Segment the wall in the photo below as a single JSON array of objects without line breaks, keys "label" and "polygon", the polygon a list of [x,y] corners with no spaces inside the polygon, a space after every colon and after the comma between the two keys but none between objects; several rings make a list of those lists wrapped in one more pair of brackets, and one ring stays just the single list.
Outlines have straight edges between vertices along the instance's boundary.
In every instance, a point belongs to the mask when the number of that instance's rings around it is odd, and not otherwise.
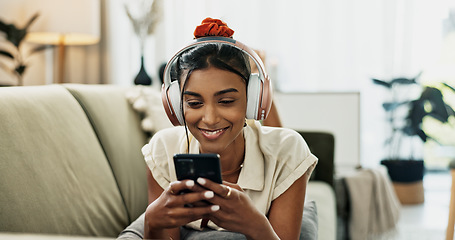
[{"label": "wall", "polygon": [[[96,83],[100,82],[100,46],[98,44],[89,46],[66,46],[65,82],[78,83]],[[56,49],[51,49],[31,55],[28,54],[27,50],[37,45],[24,42],[22,47],[22,54],[26,61],[28,66],[24,75],[24,85],[35,85],[52,83],[57,70],[57,53]],[[7,23],[12,23],[21,28],[28,20],[32,14],[28,13],[26,7],[29,2],[35,0],[0,0],[0,19]],[[3,82],[13,84],[17,81],[15,76],[7,72],[3,69],[0,69],[0,84]],[[8,49],[10,46],[0,43],[0,47]],[[38,17],[35,23],[37,23],[44,18]],[[8,59],[2,58],[3,63]],[[12,67],[9,61],[8,64]],[[31,30],[33,31],[33,24]]]},{"label": "wall", "polygon": [[320,131],[332,133],[335,138],[335,166],[337,172],[352,169],[361,164],[361,153],[360,149],[361,135],[360,123],[361,119],[360,104],[360,92],[322,92],[316,93],[306,92],[304,93],[289,93],[285,94],[279,93],[275,94],[274,99],[276,105],[282,122],[285,127],[291,128],[296,130],[313,131]]}]

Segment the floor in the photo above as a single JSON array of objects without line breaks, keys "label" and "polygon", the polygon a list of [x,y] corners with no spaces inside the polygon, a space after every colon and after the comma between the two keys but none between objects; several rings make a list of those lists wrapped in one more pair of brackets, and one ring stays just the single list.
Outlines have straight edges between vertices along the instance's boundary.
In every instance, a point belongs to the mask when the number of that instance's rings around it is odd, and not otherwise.
[{"label": "floor", "polygon": [[403,240],[435,240],[439,239],[444,240],[447,225],[449,205],[450,196],[451,178],[449,171],[440,171],[427,173],[424,178],[425,202],[420,205],[413,205],[403,206],[398,225],[398,234],[392,239]]}]

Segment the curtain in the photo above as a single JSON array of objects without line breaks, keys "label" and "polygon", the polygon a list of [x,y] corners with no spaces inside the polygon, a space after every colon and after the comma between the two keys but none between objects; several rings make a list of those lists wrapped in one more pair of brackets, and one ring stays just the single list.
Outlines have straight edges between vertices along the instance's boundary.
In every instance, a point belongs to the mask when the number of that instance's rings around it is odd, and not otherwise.
[{"label": "curtain", "polygon": [[[439,57],[442,38],[443,19],[448,16],[450,7],[454,7],[453,1],[443,0],[430,1],[422,0],[317,0],[295,1],[253,0],[165,0],[163,6],[164,16],[155,33],[149,37],[145,56],[147,72],[156,80],[158,66],[169,59],[175,52],[192,40],[194,28],[206,17],[222,18],[235,31],[234,38],[253,48],[266,51],[266,68],[271,77],[276,91],[285,92],[308,92],[353,91],[361,93],[361,157],[365,163],[377,163],[382,155],[382,144],[385,137],[385,117],[381,106],[385,92],[372,84],[371,77],[387,79],[397,77],[413,77],[430,65]],[[105,81],[121,84],[131,84],[139,69],[139,47],[123,8],[124,1],[118,0],[106,1],[107,7],[107,18],[110,25],[107,29],[108,46],[106,50]]]}]

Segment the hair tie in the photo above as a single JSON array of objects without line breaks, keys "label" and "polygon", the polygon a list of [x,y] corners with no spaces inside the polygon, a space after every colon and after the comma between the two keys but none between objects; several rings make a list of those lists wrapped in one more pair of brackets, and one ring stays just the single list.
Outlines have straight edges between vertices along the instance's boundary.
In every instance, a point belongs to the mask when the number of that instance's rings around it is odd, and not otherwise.
[{"label": "hair tie", "polygon": [[196,39],[201,37],[214,36],[224,37],[228,37],[232,38],[233,33],[234,35],[234,30],[233,30],[227,26],[227,24],[222,21],[218,19],[214,19],[209,17],[202,21],[201,25],[197,26],[194,32],[194,36]]}]

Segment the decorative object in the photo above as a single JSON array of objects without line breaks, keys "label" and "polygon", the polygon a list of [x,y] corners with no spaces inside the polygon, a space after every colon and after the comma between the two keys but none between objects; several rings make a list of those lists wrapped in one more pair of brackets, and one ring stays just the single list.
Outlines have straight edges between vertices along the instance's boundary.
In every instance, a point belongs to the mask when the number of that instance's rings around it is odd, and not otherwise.
[{"label": "decorative object", "polygon": [[73,46],[90,45],[98,43],[100,38],[100,0],[63,0],[59,1],[49,0],[41,0],[39,1],[29,1],[24,6],[25,12],[34,12],[39,11],[42,17],[33,27],[25,40],[34,43],[58,46],[58,54],[57,58],[58,62],[57,76],[53,81],[57,83],[65,83],[66,46]]},{"label": "decorative object", "polygon": [[[415,136],[423,142],[433,138],[422,129],[422,122],[425,117],[430,117],[443,123],[448,122],[450,116],[454,116],[454,111],[449,105],[445,103],[442,95],[439,89],[427,86],[422,86],[417,80],[421,74],[413,78],[395,78],[388,82],[377,79],[373,79],[374,83],[384,87],[390,91],[391,95],[391,101],[385,102],[383,107],[387,114],[387,118],[391,131],[390,137],[384,142],[388,152],[388,156],[380,162],[387,167],[389,175],[394,183],[395,189],[400,200],[404,204],[409,204],[420,203],[424,201],[423,192],[423,186],[422,182],[425,169],[423,159],[415,156],[416,149],[414,140]],[[419,145],[419,149],[423,149],[423,145]],[[414,97],[408,95],[414,93]],[[407,151],[409,155],[403,155]],[[447,83],[446,86],[451,87]]]},{"label": "decorative object", "polygon": [[3,48],[0,49],[0,58],[6,58],[10,63],[12,60],[12,64],[10,64],[0,61],[0,68],[1,68],[17,77],[17,85],[22,87],[23,83],[23,75],[27,69],[26,56],[28,57],[35,53],[39,52],[49,47],[45,45],[40,45],[35,47],[31,49],[25,54],[22,47],[23,45],[23,41],[27,35],[30,27],[35,21],[40,14],[36,13],[28,20],[24,27],[20,28],[11,23],[0,21],[0,32],[4,33],[5,37],[5,41],[7,49]]},{"label": "decorative object", "polygon": [[137,112],[141,114],[142,118],[141,122],[141,126],[144,132],[150,137],[156,132],[162,129],[172,127],[172,125],[168,119],[162,105],[161,94],[159,91],[151,87],[145,86],[135,86],[126,92],[126,97],[128,101]]},{"label": "decorative object", "polygon": [[147,73],[145,69],[144,62],[144,51],[146,38],[154,32],[157,24],[162,17],[161,8],[161,0],[141,0],[139,1],[133,1],[133,3],[125,4],[125,8],[127,15],[131,22],[133,27],[134,32],[139,39],[141,59],[141,66],[139,72],[135,78],[133,82],[137,85],[152,85],[152,79]]}]

